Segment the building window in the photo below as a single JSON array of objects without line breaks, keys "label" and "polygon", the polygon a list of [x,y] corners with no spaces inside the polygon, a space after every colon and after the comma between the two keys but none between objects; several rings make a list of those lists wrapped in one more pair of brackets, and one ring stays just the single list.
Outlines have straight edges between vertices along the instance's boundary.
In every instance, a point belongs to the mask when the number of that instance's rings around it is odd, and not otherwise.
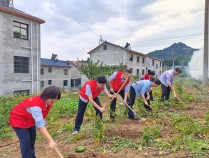
[{"label": "building window", "polygon": [[133,55],[131,53],[130,56],[129,60],[132,61],[133,61]]},{"label": "building window", "polygon": [[142,69],[142,75],[146,74],[144,73],[144,69]]},{"label": "building window", "polygon": [[64,69],[64,75],[68,75],[68,69]]},{"label": "building window", "polygon": [[48,85],[51,85],[52,84],[52,80],[48,80]]},{"label": "building window", "polygon": [[71,79],[71,87],[74,88],[81,86],[81,78],[76,78],[78,79]]},{"label": "building window", "polygon": [[152,66],[154,66],[155,62],[156,61],[152,60]]},{"label": "building window", "polygon": [[14,95],[29,95],[30,91],[28,90],[16,90],[18,91],[14,91]]},{"label": "building window", "polygon": [[139,75],[139,69],[137,69],[137,75]]},{"label": "building window", "polygon": [[29,73],[29,57],[15,56],[14,57],[14,73]]},{"label": "building window", "polygon": [[20,23],[22,22],[13,21],[13,37],[16,38],[28,40],[28,24]]},{"label": "building window", "polygon": [[161,71],[159,71],[159,77],[161,75]]},{"label": "building window", "polygon": [[158,64],[156,64],[156,69],[158,69]]},{"label": "building window", "polygon": [[48,68],[48,72],[51,73],[52,73],[52,68]]},{"label": "building window", "polygon": [[44,81],[41,81],[40,83],[40,87],[43,88],[44,86]]},{"label": "building window", "polygon": [[68,80],[64,80],[63,82],[63,86],[67,86],[68,84]]},{"label": "building window", "polygon": [[137,62],[139,62],[140,57],[138,55],[137,58]]},{"label": "building window", "polygon": [[107,50],[107,45],[103,45],[103,50]]},{"label": "building window", "polygon": [[162,64],[160,61],[160,66],[161,68],[161,64]]},{"label": "building window", "polygon": [[44,76],[44,68],[41,68],[41,72],[40,70],[42,76],[43,74]]},{"label": "building window", "polygon": [[145,62],[145,58],[142,58],[142,62],[144,65]]}]

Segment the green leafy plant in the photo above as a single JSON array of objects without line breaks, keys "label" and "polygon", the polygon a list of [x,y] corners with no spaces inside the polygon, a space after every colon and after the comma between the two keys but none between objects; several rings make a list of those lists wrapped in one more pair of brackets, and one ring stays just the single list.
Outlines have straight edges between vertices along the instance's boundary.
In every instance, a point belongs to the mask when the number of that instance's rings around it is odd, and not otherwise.
[{"label": "green leafy plant", "polygon": [[161,135],[161,129],[159,127],[155,126],[149,126],[145,128],[144,131],[142,138],[141,143],[143,146],[150,146],[155,139]]}]

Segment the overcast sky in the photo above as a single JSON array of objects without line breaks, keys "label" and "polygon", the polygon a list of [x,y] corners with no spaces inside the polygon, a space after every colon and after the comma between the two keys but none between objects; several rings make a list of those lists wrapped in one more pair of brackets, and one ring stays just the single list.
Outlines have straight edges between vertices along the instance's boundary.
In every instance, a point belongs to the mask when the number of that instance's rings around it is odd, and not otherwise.
[{"label": "overcast sky", "polygon": [[205,0],[58,0],[37,0],[33,1],[23,0],[14,0],[14,7],[27,13],[45,20],[45,23],[41,25],[41,56],[44,58],[50,58],[52,53],[58,54],[58,58],[62,60],[68,60],[85,59],[88,57],[87,52],[99,45],[99,38],[101,34],[103,39],[109,42],[123,46],[128,42],[131,44],[131,49],[145,54],[152,51],[162,49],[169,46],[175,42],[182,42],[194,48],[203,48],[204,18],[204,6]]}]

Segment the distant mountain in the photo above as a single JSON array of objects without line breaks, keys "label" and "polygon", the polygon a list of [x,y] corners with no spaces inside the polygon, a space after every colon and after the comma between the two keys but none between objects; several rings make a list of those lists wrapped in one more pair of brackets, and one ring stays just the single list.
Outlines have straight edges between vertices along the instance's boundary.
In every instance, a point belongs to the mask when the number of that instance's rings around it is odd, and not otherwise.
[{"label": "distant mountain", "polygon": [[187,66],[190,61],[192,56],[195,50],[196,51],[200,49],[197,49],[190,47],[183,43],[179,42],[180,43],[175,43],[168,47],[169,48],[165,48],[162,50],[156,50],[152,52],[148,53],[151,56],[162,59],[164,60],[164,64],[166,64],[168,66],[172,66],[173,60],[174,58],[175,65],[183,65]]}]

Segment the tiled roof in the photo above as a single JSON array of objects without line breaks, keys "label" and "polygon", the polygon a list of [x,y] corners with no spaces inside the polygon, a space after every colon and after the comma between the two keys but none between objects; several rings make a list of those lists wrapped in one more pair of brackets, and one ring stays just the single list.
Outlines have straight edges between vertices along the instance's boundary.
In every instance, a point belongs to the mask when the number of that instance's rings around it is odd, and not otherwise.
[{"label": "tiled roof", "polygon": [[132,50],[126,48],[118,45],[116,45],[112,43],[106,41],[104,42],[90,51],[86,54],[90,54],[97,49],[105,44],[107,44],[117,47],[126,51],[130,53],[136,54],[137,55],[141,55],[142,56],[147,57],[158,60],[163,61],[162,59],[159,59],[146,54]]},{"label": "tiled roof", "polygon": [[147,55],[133,50],[131,50],[126,48],[118,45],[116,45],[112,43],[106,41],[104,42],[95,48],[93,49],[89,52],[86,54],[90,54],[95,50],[105,44],[109,44],[124,50],[131,53],[137,54],[142,56],[146,56]]},{"label": "tiled roof", "polygon": [[41,19],[26,13],[17,9],[11,7],[7,7],[1,4],[0,5],[0,11],[4,12],[18,16],[19,16],[26,19],[33,21],[39,22],[40,24],[45,23],[45,21]]},{"label": "tiled roof", "polygon": [[55,59],[55,60],[43,58],[41,58],[41,66],[45,66],[58,67],[62,67],[71,68],[72,66],[73,65],[69,65],[65,62],[60,60]]}]

